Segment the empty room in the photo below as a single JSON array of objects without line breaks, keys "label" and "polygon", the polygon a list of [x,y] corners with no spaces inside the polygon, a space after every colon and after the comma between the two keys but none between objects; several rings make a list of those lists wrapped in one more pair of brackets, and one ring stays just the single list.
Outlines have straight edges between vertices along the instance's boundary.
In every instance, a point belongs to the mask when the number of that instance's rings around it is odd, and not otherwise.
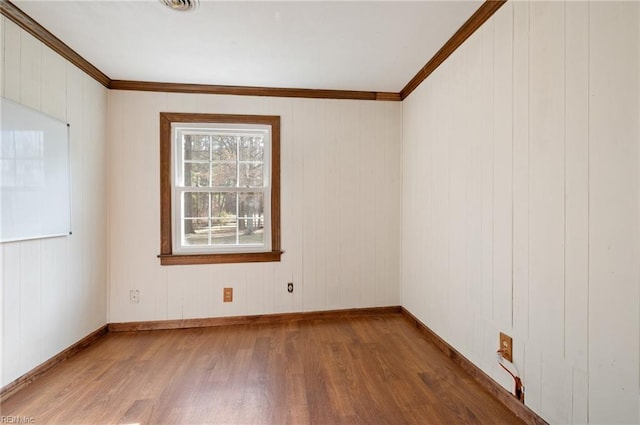
[{"label": "empty room", "polygon": [[41,424],[640,424],[640,1],[434,1],[0,0],[0,264],[1,296],[0,423]]}]

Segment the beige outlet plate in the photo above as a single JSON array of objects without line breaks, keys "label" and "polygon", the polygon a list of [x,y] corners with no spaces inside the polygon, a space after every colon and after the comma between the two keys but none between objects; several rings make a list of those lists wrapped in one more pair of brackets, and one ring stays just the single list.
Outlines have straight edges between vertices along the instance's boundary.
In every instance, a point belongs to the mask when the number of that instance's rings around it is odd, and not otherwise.
[{"label": "beige outlet plate", "polygon": [[233,288],[224,288],[223,293],[223,302],[232,302],[233,300]]},{"label": "beige outlet plate", "polygon": [[501,332],[500,335],[500,350],[503,358],[511,363],[513,361],[512,342],[512,338],[509,336]]}]

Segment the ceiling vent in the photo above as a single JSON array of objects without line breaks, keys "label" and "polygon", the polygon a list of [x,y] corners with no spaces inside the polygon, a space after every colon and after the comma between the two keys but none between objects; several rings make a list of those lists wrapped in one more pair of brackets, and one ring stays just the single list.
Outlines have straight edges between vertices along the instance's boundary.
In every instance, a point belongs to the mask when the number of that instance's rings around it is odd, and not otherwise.
[{"label": "ceiling vent", "polygon": [[198,0],[160,0],[161,3],[170,8],[174,10],[181,11],[188,11],[196,9],[198,6]]}]

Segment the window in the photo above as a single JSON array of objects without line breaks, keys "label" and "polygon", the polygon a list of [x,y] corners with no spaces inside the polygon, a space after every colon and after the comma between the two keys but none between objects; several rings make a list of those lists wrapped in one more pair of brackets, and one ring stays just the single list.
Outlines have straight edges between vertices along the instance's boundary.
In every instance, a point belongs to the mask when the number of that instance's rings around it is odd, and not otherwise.
[{"label": "window", "polygon": [[209,114],[160,113],[161,231],[161,265],[275,261],[280,261],[280,191],[279,186],[280,118],[275,116],[222,115]]}]

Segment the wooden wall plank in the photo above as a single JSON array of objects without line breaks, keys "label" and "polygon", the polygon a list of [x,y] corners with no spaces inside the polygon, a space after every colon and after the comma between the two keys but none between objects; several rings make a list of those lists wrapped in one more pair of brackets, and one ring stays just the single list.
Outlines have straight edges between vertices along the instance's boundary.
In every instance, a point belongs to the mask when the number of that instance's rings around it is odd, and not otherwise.
[{"label": "wooden wall plank", "polygon": [[358,256],[361,247],[359,238],[352,234],[357,223],[356,221],[361,213],[361,207],[359,199],[356,195],[360,189],[359,177],[360,173],[359,150],[360,138],[361,104],[350,103],[344,105],[339,128],[341,128],[339,174],[341,185],[337,199],[338,211],[341,217],[335,228],[340,236],[339,249],[341,253],[340,264],[340,272],[341,276],[340,285],[341,295],[338,308],[345,308],[352,305],[358,305],[360,274],[360,268]]},{"label": "wooden wall plank", "polygon": [[[438,175],[436,165],[441,159],[437,154],[437,144],[439,140],[437,136],[438,110],[439,97],[434,96],[431,102],[427,103],[426,108],[420,119],[425,120],[425,127],[418,130],[426,130],[432,137],[422,150],[416,151],[421,167],[427,171],[425,177],[418,172],[414,178],[421,179],[424,187],[420,188],[419,202],[415,209],[411,211],[413,224],[410,228],[415,229],[417,235],[432,235],[432,239],[424,237],[416,243],[415,252],[422,252],[423,256],[418,256],[417,261],[419,265],[417,276],[423,275],[426,285],[419,289],[417,301],[425,302],[428,306],[426,313],[435,329],[439,315],[439,300],[436,295],[437,285],[437,244],[436,233],[438,228],[436,221],[438,204],[435,197],[437,186],[436,180]],[[423,91],[432,91],[436,86],[427,81]],[[419,144],[422,137],[418,137],[415,143]],[[424,265],[420,262],[424,261]]]},{"label": "wooden wall plank", "polygon": [[514,23],[513,60],[513,190],[513,323],[514,337],[519,337],[526,341],[529,334],[529,14],[530,2],[513,2]]},{"label": "wooden wall plank", "polygon": [[[383,191],[391,198],[385,203],[385,219],[388,225],[382,226],[386,236],[378,242],[378,257],[382,251],[385,261],[385,268],[383,281],[378,283],[382,288],[376,301],[376,306],[399,305],[401,300],[400,295],[400,280],[399,275],[400,271],[401,225],[401,212],[398,208],[402,203],[402,192],[397,189],[402,187],[402,144],[394,143],[398,134],[402,134],[402,109],[396,107],[391,103],[386,103],[382,106],[385,111],[384,115],[386,122],[384,138],[382,142],[385,150],[381,153],[384,164],[384,180]],[[397,285],[392,284],[397,281]]]},{"label": "wooden wall plank", "polygon": [[167,270],[167,320],[184,319],[183,310],[184,306],[183,297],[183,289],[184,281],[181,277],[182,269],[189,266],[175,266],[177,267],[172,267]]},{"label": "wooden wall plank", "polygon": [[481,179],[482,185],[482,273],[482,295],[481,302],[483,315],[487,318],[493,318],[493,250],[494,242],[493,238],[494,230],[493,211],[494,183],[493,179],[494,167],[493,161],[494,153],[494,61],[494,31],[495,25],[494,20],[489,20],[482,28],[482,44],[481,93],[482,106],[481,110],[482,122],[482,149],[481,153],[482,163]]},{"label": "wooden wall plank", "polygon": [[545,349],[562,354],[564,345],[564,246],[564,148],[564,7],[562,3],[545,2],[530,4],[530,56],[529,117],[530,223],[529,232],[530,250],[529,313],[530,337],[542,344]]},{"label": "wooden wall plank", "polygon": [[[394,138],[393,134],[398,134],[401,130],[398,124],[401,123],[400,115],[396,114],[396,109],[382,103],[376,106],[376,119],[380,124],[376,140],[375,162],[376,166],[375,184],[378,189],[378,195],[374,201],[374,205],[380,206],[381,213],[376,214],[376,219],[374,223],[378,236],[375,242],[375,269],[374,284],[376,289],[373,301],[373,306],[382,306],[391,300],[396,299],[399,305],[398,289],[399,283],[395,287],[389,282],[393,282],[395,273],[388,272],[394,266],[393,253],[396,257],[399,252],[400,242],[397,238],[399,231],[400,215],[392,210],[402,202],[398,190],[401,186],[398,174],[400,167],[399,159],[401,147],[397,144],[391,142]],[[388,248],[393,246],[397,247],[393,251]],[[399,270],[399,266],[395,266],[395,270]]]},{"label": "wooden wall plank", "polygon": [[107,92],[98,82],[93,82],[92,87],[93,97],[92,104],[96,118],[93,129],[94,133],[93,140],[95,147],[94,154],[91,160],[93,165],[91,169],[93,185],[102,189],[98,191],[93,190],[91,207],[94,208],[94,223],[103,223],[97,227],[92,236],[97,240],[106,241],[103,243],[92,245],[92,253],[91,264],[93,264],[91,281],[93,285],[92,297],[93,305],[93,323],[85,323],[87,327],[91,326],[87,333],[104,325],[108,310],[108,294],[105,288],[108,278],[108,197],[104,195],[109,184],[107,164],[108,157],[107,142],[107,135],[108,131],[107,122],[108,101]]},{"label": "wooden wall plank", "polygon": [[[459,345],[467,357],[473,352],[473,336],[474,328],[473,323],[475,302],[471,297],[472,289],[475,285],[475,278],[470,278],[470,272],[477,263],[471,247],[473,239],[477,237],[477,232],[470,227],[469,220],[471,207],[477,199],[477,194],[472,193],[471,165],[472,161],[471,156],[477,147],[473,125],[467,126],[457,126],[457,137],[462,140],[457,154],[460,177],[459,186],[464,189],[464,194],[459,198],[462,202],[459,206],[460,224],[452,223],[453,225],[461,227],[461,234],[463,250],[459,255],[463,266],[458,271],[461,284],[459,291],[451,294],[452,299],[462,297],[455,314],[465,319],[455,328],[460,342]],[[458,94],[458,103],[464,105],[462,109],[467,116],[475,113],[474,106],[470,101],[472,89],[470,86],[471,80],[468,78],[472,54],[470,49],[466,48],[459,52],[460,58],[459,70],[453,85],[459,87]]]},{"label": "wooden wall plank", "polygon": [[21,40],[19,61],[20,65],[20,95],[19,102],[26,106],[36,110],[41,110],[42,100],[42,45],[35,38],[21,30],[20,35]]},{"label": "wooden wall plank", "polygon": [[[263,278],[262,309],[262,314],[266,314],[266,312],[271,312],[275,311],[275,303],[273,294],[279,293],[280,294],[288,294],[286,284],[290,281],[276,278],[276,270],[282,266],[278,264],[268,263],[270,264],[264,264],[262,280]],[[248,283],[247,291],[251,291],[251,288]]]},{"label": "wooden wall plank", "polygon": [[20,287],[21,277],[20,272],[21,268],[20,259],[20,242],[3,244],[2,291],[2,309],[3,313],[2,330],[2,364],[1,377],[3,385],[11,381],[26,371],[22,369],[21,360],[22,356],[21,331],[20,321],[14,318],[21,318],[21,300]]},{"label": "wooden wall plank", "polygon": [[[173,270],[169,277],[181,282],[182,288],[182,313],[184,319],[199,318],[209,317],[214,311],[220,316],[224,316],[221,312],[222,308],[222,289],[226,283],[221,283],[221,277],[215,278],[212,274],[209,267],[202,265],[191,265],[189,266],[180,266],[180,273],[173,274]],[[135,321],[145,316],[129,313],[129,317],[133,316]],[[117,312],[120,317],[126,317],[123,312]],[[142,292],[141,297],[141,302],[147,302],[142,300],[144,295]]]},{"label": "wooden wall plank", "polygon": [[334,212],[335,187],[331,188],[327,186],[327,177],[328,169],[327,162],[329,145],[327,141],[327,112],[335,105],[335,101],[327,100],[318,103],[318,108],[316,114],[316,130],[313,135],[312,142],[316,148],[317,175],[314,189],[315,193],[316,223],[316,244],[317,248],[316,259],[316,276],[317,282],[316,301],[319,306],[327,306],[327,251],[332,248],[328,245],[328,233],[334,231],[332,219]]},{"label": "wooden wall plank", "polygon": [[[341,208],[334,201],[326,203],[328,223],[327,239],[326,270],[326,292],[327,308],[336,309],[340,306],[342,297],[341,290],[341,284],[342,276],[340,266],[341,253],[340,248],[340,241],[342,236],[338,230],[341,218]],[[331,108],[327,109],[325,118],[326,128],[326,187],[326,197],[333,200],[340,196],[338,191],[341,186],[340,173],[340,154],[341,130],[340,125],[343,105],[339,102],[333,104]]]},{"label": "wooden wall plank", "polygon": [[565,358],[583,371],[587,371],[588,311],[588,269],[589,253],[588,226],[589,178],[588,174],[589,154],[589,80],[589,5],[585,2],[568,2],[566,6],[565,86],[566,110],[566,147],[565,164],[566,182],[565,255],[566,259],[565,270],[566,295],[565,300]]},{"label": "wooden wall plank", "polygon": [[465,222],[467,242],[467,263],[468,267],[466,275],[469,318],[471,322],[469,340],[466,344],[469,351],[463,354],[480,365],[483,354],[483,342],[484,322],[476,320],[481,317],[482,305],[482,255],[478,255],[482,250],[482,215],[478,212],[482,211],[482,181],[479,177],[482,173],[482,100],[481,73],[476,71],[482,67],[482,33],[479,31],[469,38],[467,45],[462,47],[466,50],[467,61],[466,68],[467,92],[466,97],[463,101],[467,106],[467,112],[469,119],[466,126],[468,142],[466,186],[467,190],[466,200],[467,204]]},{"label": "wooden wall plank", "polygon": [[[72,183],[72,188],[77,189],[83,201],[81,208],[77,213],[80,219],[73,227],[78,235],[90,235],[94,217],[92,217],[91,197],[93,188],[91,181],[91,163],[89,159],[93,152],[91,137],[95,118],[92,112],[91,101],[90,82],[86,75],[81,73],[80,82],[82,87],[80,116],[83,123],[78,141],[82,146],[81,178]],[[91,276],[91,258],[92,240],[82,237],[81,242],[81,253],[80,280],[81,284],[80,291],[82,298],[89,298],[92,289]],[[81,320],[89,321],[92,316],[92,304],[84,303],[79,306],[78,314]],[[79,327],[84,328],[84,322]]]},{"label": "wooden wall plank", "polygon": [[315,311],[320,303],[318,299],[318,289],[319,285],[317,272],[318,266],[317,258],[318,254],[318,224],[317,215],[318,211],[317,198],[317,184],[320,177],[320,165],[317,158],[320,147],[318,146],[319,116],[323,111],[318,103],[304,100],[299,104],[303,130],[297,139],[303,142],[303,154],[302,179],[304,189],[302,195],[302,213],[303,243],[302,247],[303,273],[302,277],[303,287],[303,304],[306,311]]},{"label": "wooden wall plank", "polygon": [[40,313],[42,317],[42,331],[43,337],[40,348],[45,360],[52,357],[60,351],[59,336],[55,330],[65,329],[68,324],[65,319],[65,310],[69,308],[67,298],[67,285],[68,279],[66,266],[66,237],[59,237],[41,240],[41,298]]},{"label": "wooden wall plank", "polygon": [[572,417],[573,385],[573,370],[571,366],[568,362],[562,361],[556,353],[551,352],[550,354],[543,353],[542,362],[542,406],[541,411],[543,417],[550,423],[566,424],[571,423]]},{"label": "wooden wall plank", "polygon": [[572,407],[572,418],[571,423],[578,424],[584,424],[588,423],[588,373],[577,367],[573,369],[573,389],[572,394],[573,398],[571,403]]},{"label": "wooden wall plank", "polygon": [[20,288],[20,318],[13,317],[9,320],[18,320],[20,324],[20,350],[22,354],[19,362],[20,366],[20,374],[24,373],[31,369],[33,365],[37,365],[47,359],[40,349],[44,338],[42,330],[42,303],[41,280],[41,270],[40,266],[41,258],[40,240],[19,242],[20,258],[20,278],[19,282]]},{"label": "wooden wall plank", "polygon": [[[268,281],[269,271],[271,271],[271,282],[273,277],[273,270],[267,270],[266,266],[272,266],[272,263],[254,263],[246,266],[246,284],[244,288],[244,295],[247,314],[253,315],[262,314],[266,311],[265,306],[267,290],[273,290],[273,283]],[[272,308],[268,310],[273,311]]]},{"label": "wooden wall plank", "polygon": [[513,24],[512,1],[504,6],[495,16],[494,67],[494,113],[493,120],[494,136],[493,165],[493,236],[493,319],[500,329],[511,331],[512,325],[512,316],[513,284],[512,280],[513,248],[513,85]]},{"label": "wooden wall plank", "polygon": [[[109,249],[110,263],[124,264],[128,257],[126,234],[128,230],[126,225],[128,218],[127,210],[119,206],[119,202],[115,202],[117,196],[127,185],[126,173],[120,172],[119,168],[111,158],[124,158],[129,155],[129,150],[125,135],[124,119],[128,112],[127,104],[121,104],[118,100],[119,92],[110,94],[108,116],[109,114],[109,134],[108,167],[109,182],[107,195],[110,200],[108,208],[109,224],[110,228],[109,235]],[[111,312],[117,309],[120,302],[119,298],[125,296],[120,287],[126,280],[127,270],[123,267],[109,267],[110,280],[109,303],[109,311]],[[182,311],[179,309],[180,316],[174,317],[178,312],[172,308],[172,300],[177,299],[174,291],[174,298],[168,298],[168,308],[170,312],[170,318],[181,318]],[[177,288],[172,287],[168,292]]]},{"label": "wooden wall plank", "polygon": [[638,90],[640,74],[638,8],[640,4],[633,2],[608,3],[592,2],[590,6],[589,86],[590,90],[589,121],[589,336],[588,370],[589,374],[589,420],[595,423],[640,423],[638,404],[639,360],[639,288],[640,272],[639,253],[640,213],[638,209],[639,129],[639,105]]},{"label": "wooden wall plank", "polygon": [[[434,158],[438,158],[432,164],[434,174],[431,182],[433,189],[431,194],[432,202],[429,206],[433,211],[433,225],[432,229],[433,239],[431,240],[434,264],[432,281],[433,285],[429,294],[432,299],[433,317],[433,329],[437,332],[447,335],[447,328],[450,324],[448,317],[447,308],[449,304],[449,297],[448,288],[450,283],[449,270],[449,228],[447,220],[450,208],[449,189],[450,185],[449,176],[449,165],[450,157],[448,136],[450,129],[449,124],[451,119],[447,111],[450,110],[451,98],[444,94],[450,92],[447,78],[438,89],[437,95],[441,101],[436,116],[434,146]],[[448,64],[444,64],[443,73],[446,77]]]},{"label": "wooden wall plank", "polygon": [[4,23],[4,38],[3,42],[4,62],[2,63],[3,71],[3,96],[16,102],[20,102],[20,70],[21,40],[22,36],[19,28],[9,22],[2,15],[2,19]]},{"label": "wooden wall plank", "polygon": [[[458,49],[449,59],[451,63],[451,71],[447,74],[450,80],[447,85],[450,99],[445,105],[448,118],[445,122],[450,131],[447,142],[449,153],[448,173],[449,189],[449,218],[446,229],[449,241],[448,252],[448,272],[449,284],[447,290],[448,307],[445,311],[448,316],[447,320],[450,324],[451,342],[460,347],[463,352],[469,351],[467,347],[469,339],[465,337],[468,333],[471,320],[465,320],[469,313],[468,305],[463,301],[468,299],[466,276],[468,267],[467,262],[467,229],[465,225],[467,210],[467,157],[469,149],[469,138],[464,135],[466,131],[465,126],[454,126],[456,108],[461,113],[467,114],[465,97],[467,93],[466,80],[466,49]],[[451,302],[459,298],[462,302]],[[462,320],[451,320],[457,316]]]},{"label": "wooden wall plank", "polygon": [[[304,144],[298,141],[304,138],[303,116],[300,110],[300,105],[301,101],[296,100],[291,102],[292,135],[291,139],[292,151],[291,162],[289,165],[292,171],[291,177],[292,191],[292,200],[291,209],[292,213],[291,222],[291,227],[293,235],[293,239],[290,265],[291,269],[292,281],[294,284],[294,291],[293,296],[286,297],[290,302],[285,312],[300,311],[304,308],[303,298],[304,294],[305,283],[303,279],[303,240],[306,230],[303,224],[303,198],[304,194],[303,175],[303,166]],[[281,301],[276,301],[276,305],[280,302]],[[282,168],[285,168],[284,163]]]},{"label": "wooden wall plank", "polygon": [[[464,47],[467,52],[467,67],[466,71],[468,92],[464,101],[468,106],[468,113],[469,119],[466,125],[469,139],[467,169],[467,214],[465,222],[467,237],[467,246],[468,269],[467,274],[469,305],[472,313],[479,314],[482,310],[482,256],[477,254],[482,251],[482,217],[479,213],[482,209],[482,181],[479,177],[482,173],[482,101],[482,74],[476,71],[482,67],[482,45],[483,39],[481,30],[471,36]],[[472,344],[475,353],[480,355],[481,349],[476,344]]]},{"label": "wooden wall plank", "polygon": [[[358,306],[375,305],[376,291],[375,283],[376,275],[376,242],[380,237],[379,225],[376,215],[382,210],[377,205],[379,198],[379,183],[376,178],[376,174],[380,174],[380,165],[376,160],[376,153],[381,151],[381,147],[377,144],[377,140],[382,131],[380,117],[377,113],[379,109],[372,103],[361,105],[361,115],[359,121],[359,130],[360,134],[357,157],[352,159],[359,164],[359,190],[354,194],[358,201],[360,212],[359,216],[353,216],[350,220],[353,225],[353,230],[357,231],[360,247],[358,254],[359,258],[359,273],[360,279],[358,291]],[[370,122],[369,117],[374,118]]]},{"label": "wooden wall plank", "polygon": [[524,368],[523,375],[523,382],[525,386],[525,402],[528,407],[537,412],[542,413],[542,347],[534,342],[529,341],[526,345]]},{"label": "wooden wall plank", "polygon": [[67,66],[65,61],[58,55],[48,49],[42,49],[42,81],[41,85],[42,89],[42,112],[55,118],[62,121],[66,121],[66,74]]}]

